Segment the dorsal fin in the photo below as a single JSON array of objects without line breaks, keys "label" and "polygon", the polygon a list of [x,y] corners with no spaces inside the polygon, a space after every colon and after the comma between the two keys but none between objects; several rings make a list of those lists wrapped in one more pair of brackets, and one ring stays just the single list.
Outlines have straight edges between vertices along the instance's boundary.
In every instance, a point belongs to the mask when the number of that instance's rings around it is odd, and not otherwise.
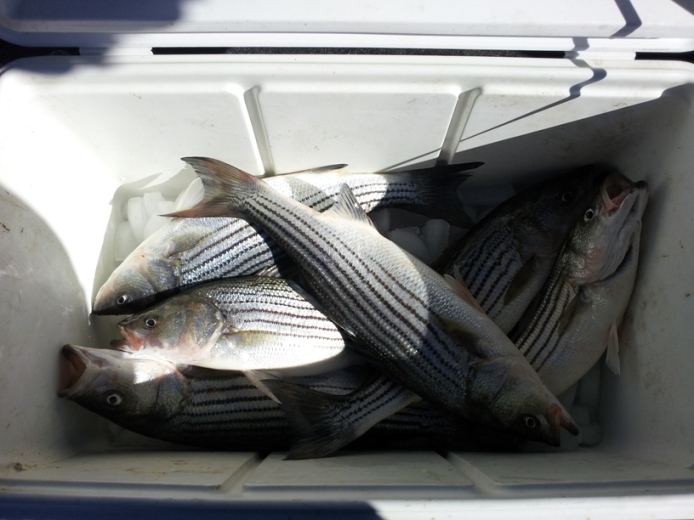
[{"label": "dorsal fin", "polygon": [[367,223],[373,227],[373,224],[364,210],[359,204],[350,188],[347,184],[343,184],[336,198],[336,203],[325,213],[330,213],[350,220],[361,221]]}]

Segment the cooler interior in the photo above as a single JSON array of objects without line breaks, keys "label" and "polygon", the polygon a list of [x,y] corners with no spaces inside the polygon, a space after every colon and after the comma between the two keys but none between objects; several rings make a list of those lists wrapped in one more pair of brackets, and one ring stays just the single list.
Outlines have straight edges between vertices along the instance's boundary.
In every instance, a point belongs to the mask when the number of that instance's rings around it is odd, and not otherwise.
[{"label": "cooler interior", "polygon": [[[694,215],[693,211],[694,68],[675,62],[423,57],[266,55],[116,58],[39,58],[17,62],[0,74],[0,488],[13,496],[121,497],[234,502],[416,501],[691,493],[694,485],[694,416],[691,320],[694,315]],[[283,461],[283,453],[208,452],[156,442],[122,431],[71,402],[57,398],[59,349],[65,342],[105,348],[116,335],[115,319],[90,315],[91,299],[113,268],[113,234],[127,198],[154,186],[174,196],[192,177],[179,158],[200,155],[218,158],[255,174],[284,172],[343,162],[354,172],[424,167],[443,162],[484,161],[462,189],[524,186],[576,165],[608,162],[634,180],[647,180],[651,195],[644,219],[639,274],[621,335],[621,377],[614,376],[599,363],[577,397],[591,403],[591,419],[602,427],[602,442],[591,448],[550,449],[518,454],[411,452],[343,453],[321,460]]]}]

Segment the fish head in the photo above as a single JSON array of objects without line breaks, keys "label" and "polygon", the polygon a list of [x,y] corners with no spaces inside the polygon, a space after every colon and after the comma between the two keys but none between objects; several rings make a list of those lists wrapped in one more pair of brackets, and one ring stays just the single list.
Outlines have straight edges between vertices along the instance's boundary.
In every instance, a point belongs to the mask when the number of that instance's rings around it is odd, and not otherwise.
[{"label": "fish head", "polygon": [[528,439],[546,443],[555,446],[560,446],[560,432],[562,427],[574,435],[578,434],[578,427],[569,414],[553,394],[546,388],[530,365],[520,356],[500,356],[477,362],[472,365],[475,374],[472,395],[474,402],[479,408],[477,413],[483,423],[495,428],[514,433]]},{"label": "fish head", "polygon": [[643,181],[633,183],[626,176],[614,172],[606,178],[583,215],[576,224],[567,242],[567,275],[573,284],[578,285],[588,284],[605,279],[617,270],[634,241],[634,234],[640,232],[641,221],[648,199],[648,185]]},{"label": "fish head", "polygon": [[160,360],[135,357],[126,353],[104,349],[96,349],[66,344],[61,351],[61,367],[59,396],[69,399],[94,412],[119,424],[139,418],[165,418],[180,410],[186,397],[185,379],[172,364]]},{"label": "fish head", "polygon": [[202,356],[214,345],[225,330],[225,321],[223,313],[211,302],[190,294],[181,294],[121,321],[118,326],[123,339],[112,341],[112,347],[121,351],[141,355],[161,357],[173,362],[182,363],[189,363]]},{"label": "fish head", "polygon": [[601,182],[608,174],[610,170],[606,167],[591,165],[575,169],[559,176],[537,184],[525,190],[519,200],[522,205],[522,216],[517,221],[517,226],[522,234],[523,241],[532,241],[541,240],[550,244],[550,250],[556,251],[563,243],[577,219],[581,216],[599,188]]},{"label": "fish head", "polygon": [[183,284],[181,273],[181,255],[197,245],[202,237],[206,237],[210,229],[205,230],[206,219],[180,219],[171,221],[148,237],[116,268],[95,296],[92,310],[95,314],[104,315],[128,314],[140,311],[155,302],[158,297],[178,290]]}]

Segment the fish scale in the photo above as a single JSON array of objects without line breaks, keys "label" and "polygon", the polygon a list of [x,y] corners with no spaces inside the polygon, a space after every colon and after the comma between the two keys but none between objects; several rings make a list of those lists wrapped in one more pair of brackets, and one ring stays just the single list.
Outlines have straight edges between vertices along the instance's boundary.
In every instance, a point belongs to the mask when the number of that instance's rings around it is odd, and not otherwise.
[{"label": "fish scale", "polygon": [[537,360],[551,342],[556,343],[556,334],[560,319],[564,310],[570,301],[576,296],[577,292],[571,284],[566,283],[562,270],[562,262],[558,261],[558,267],[554,269],[547,285],[547,291],[543,293],[543,297],[525,334],[520,337],[516,343],[517,346],[535,369],[539,370],[547,357]]},{"label": "fish scale", "polygon": [[113,347],[145,357],[152,357],[195,366],[226,370],[267,370],[309,365],[330,360],[341,363],[345,353],[345,340],[340,330],[317,309],[283,279],[265,277],[240,277],[206,283],[172,297],[164,302],[123,320],[118,326],[124,339],[113,342]]},{"label": "fish scale", "polygon": [[[211,217],[192,222],[172,221],[146,239],[112,274],[96,295],[93,310],[96,314],[121,314],[138,311],[152,303],[158,293],[219,278],[255,274],[273,266],[283,267],[288,261],[287,256],[268,235],[242,219],[222,217]],[[479,166],[480,162],[418,170],[381,174],[342,174],[330,171],[332,167],[321,168],[319,173],[295,173],[268,178],[267,182],[282,193],[295,198],[319,211],[324,211],[332,207],[342,184],[346,183],[353,189],[360,205],[368,212],[385,207],[404,207],[438,218],[445,217],[462,225],[470,224],[457,209],[457,187],[468,176],[461,171]],[[124,296],[124,302],[117,300]]]},{"label": "fish scale", "polygon": [[[321,302],[333,308],[331,314],[335,316],[359,337],[372,337],[371,343],[376,346],[381,359],[401,378],[423,379],[430,382],[445,380],[449,386],[460,389],[460,373],[451,371],[463,366],[467,360],[466,351],[460,348],[448,337],[429,323],[429,309],[426,301],[408,287],[422,283],[409,273],[402,277],[384,265],[397,266],[407,254],[397,251],[394,257],[384,261],[361,247],[351,248],[359,241],[361,232],[374,230],[363,225],[356,233],[346,226],[336,232],[330,228],[322,229],[291,207],[273,211],[277,203],[261,193],[247,202],[247,210],[250,216],[260,222],[275,238],[290,255],[304,256],[298,245],[304,246],[312,261],[318,264],[314,272],[303,271],[315,292],[323,294]],[[352,285],[335,270],[330,269],[329,261],[324,261],[331,253],[362,283],[370,290],[366,299],[360,291],[352,291]],[[405,365],[411,371],[405,371],[397,359],[417,355],[418,362]],[[453,399],[451,395],[445,396],[449,407],[455,406],[452,402],[465,399],[464,390]],[[312,275],[325,270],[325,275],[317,280]],[[355,250],[368,256],[368,266],[363,255],[356,254]],[[436,343],[427,342],[430,333]],[[450,293],[441,279],[440,286]],[[409,281],[408,285],[402,282],[403,277]],[[339,293],[341,298],[330,297]],[[334,286],[325,288],[324,283]],[[407,348],[403,354],[401,346]],[[298,227],[303,233],[296,232]],[[387,312],[381,311],[382,305]]]},{"label": "fish scale", "polygon": [[[506,333],[510,333],[549,276],[556,257],[571,228],[590,202],[607,170],[598,166],[585,166],[542,182],[521,191],[497,207],[477,224],[471,231],[449,246],[431,266],[438,272],[454,276],[458,270],[470,292],[493,321]],[[561,198],[569,193],[567,201]]]},{"label": "fish scale", "polygon": [[541,292],[542,297],[533,313],[528,326],[516,341],[516,345],[553,392],[561,393],[586,373],[613,340],[613,352],[608,352],[608,361],[618,367],[618,349],[616,328],[627,306],[635,281],[640,240],[641,218],[646,206],[648,192],[646,182],[633,183],[620,174],[611,174],[585,213],[591,217],[579,220],[559,254],[548,281]]},{"label": "fish scale", "polygon": [[[502,331],[484,314],[455,294],[442,277],[383,237],[371,226],[348,186],[343,185],[336,207],[322,214],[278,193],[262,181],[221,162],[205,158],[184,159],[195,168],[205,187],[205,200],[194,208],[174,213],[178,217],[230,214],[242,215],[260,226],[275,239],[300,268],[303,280],[329,317],[357,338],[359,347],[377,360],[386,374],[421,396],[453,412],[499,427],[520,431],[533,438],[557,444],[561,425],[577,434],[577,428],[564,408],[546,389],[530,366]],[[524,412],[538,419],[532,422],[522,421]]]},{"label": "fish scale", "polygon": [[[241,373],[228,373],[223,376],[184,375],[164,363],[150,360],[144,362],[159,369],[149,369],[150,377],[134,385],[141,360],[115,351],[68,345],[63,348],[63,355],[70,351],[75,352],[87,363],[98,362],[98,371],[83,370],[78,381],[61,390],[59,394],[132,431],[170,442],[210,448],[233,450],[278,450],[287,449],[291,434],[286,417],[277,404],[265,396]],[[517,450],[520,444],[514,437],[478,428],[425,403],[404,409],[378,424],[363,438],[361,446],[391,448],[395,441],[412,438],[416,447],[441,447],[445,448]],[[369,376],[369,372],[353,368],[316,376],[296,378],[294,382],[310,390],[345,395],[355,391]],[[108,381],[108,387],[120,393],[125,410],[108,405],[103,397],[103,381]]]}]

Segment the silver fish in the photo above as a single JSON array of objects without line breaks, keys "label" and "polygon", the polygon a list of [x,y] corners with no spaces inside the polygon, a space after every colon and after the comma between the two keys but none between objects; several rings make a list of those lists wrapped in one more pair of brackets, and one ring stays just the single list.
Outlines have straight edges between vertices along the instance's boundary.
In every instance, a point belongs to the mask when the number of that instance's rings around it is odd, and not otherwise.
[{"label": "silver fish", "polygon": [[618,328],[632,293],[637,270],[642,216],[649,197],[646,182],[631,183],[626,177],[615,174],[608,177],[599,193],[576,225],[558,257],[550,278],[542,292],[542,298],[526,330],[515,343],[553,393],[560,394],[580,379],[607,349],[607,362],[611,369],[619,374],[618,345]]},{"label": "silver fish", "polygon": [[[275,266],[281,268],[289,262],[283,251],[264,231],[241,219],[217,217],[193,220],[173,220],[145,240],[118,266],[96,295],[92,311],[97,314],[126,314],[141,310],[154,302],[158,294],[175,291],[182,287],[219,278],[256,274]],[[459,210],[456,187],[469,176],[460,172],[479,166],[481,162],[382,174],[348,174],[338,171],[343,165],[329,166],[306,172],[301,172],[268,178],[266,182],[282,193],[323,212],[331,206],[343,183],[349,184],[361,206],[368,212],[382,207],[403,207],[435,217],[445,216],[449,220],[459,220],[465,214]]]},{"label": "silver fish", "polygon": [[337,327],[283,279],[263,277],[241,277],[210,282],[176,295],[159,304],[120,322],[119,329],[124,339],[112,342],[113,348],[147,357],[156,357],[172,363],[217,369],[242,371],[262,388],[257,372],[298,367],[313,367],[317,370],[325,370],[327,361],[330,367],[341,366],[349,362],[350,356],[345,350],[345,341]]},{"label": "silver fish", "polygon": [[421,401],[420,397],[396,382],[380,375],[374,375],[358,388],[346,395],[338,396],[314,390],[282,380],[267,380],[262,382],[278,400],[280,407],[285,413],[293,431],[293,442],[287,458],[292,459],[319,458],[329,455],[357,439],[388,417],[410,405]]},{"label": "silver fish", "polygon": [[442,277],[383,237],[372,227],[347,186],[342,187],[336,206],[322,214],[278,193],[261,180],[222,162],[205,158],[187,158],[203,181],[206,197],[196,208],[172,214],[181,217],[213,216],[223,214],[245,216],[263,227],[299,266],[302,277],[328,316],[357,339],[366,353],[376,359],[386,374],[422,397],[452,412],[487,425],[553,444],[559,444],[559,431],[562,426],[576,434],[578,430],[568,413],[542,383],[531,367],[506,336],[486,315],[454,294]]},{"label": "silver fish", "polygon": [[439,273],[462,277],[470,292],[493,321],[508,335],[548,278],[560,249],[574,224],[583,213],[597,191],[607,169],[596,166],[585,166],[529,187],[497,207],[458,241],[450,245],[431,267]]},{"label": "silver fish", "polygon": [[[131,431],[170,442],[213,449],[266,451],[287,449],[291,436],[287,420],[277,404],[265,396],[247,379],[239,373],[215,373],[190,375],[179,372],[174,366],[161,360],[142,358],[118,351],[66,345],[62,348],[61,365],[61,386],[58,394]],[[415,448],[516,450],[523,444],[513,436],[486,431],[425,405],[408,408],[377,425],[361,439],[358,447],[386,449],[401,446]],[[310,390],[340,394],[352,393],[365,379],[360,371],[341,370],[320,376],[301,378],[294,381]]]}]

